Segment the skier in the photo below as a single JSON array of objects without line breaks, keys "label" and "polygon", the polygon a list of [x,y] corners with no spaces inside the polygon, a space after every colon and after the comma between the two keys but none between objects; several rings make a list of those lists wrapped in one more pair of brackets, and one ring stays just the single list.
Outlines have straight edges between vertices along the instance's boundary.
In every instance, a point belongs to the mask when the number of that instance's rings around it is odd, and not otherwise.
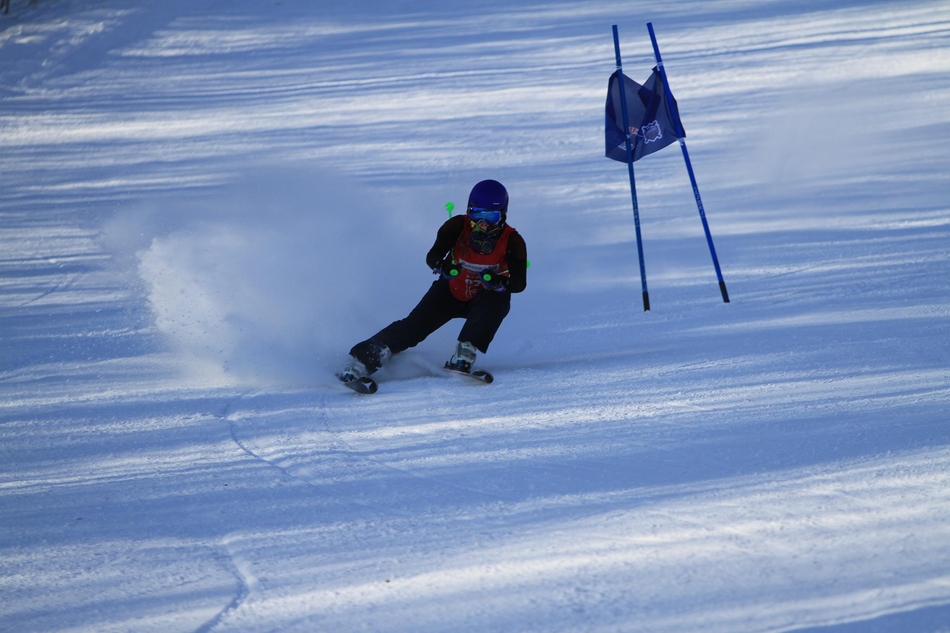
[{"label": "skier", "polygon": [[355,345],[350,351],[351,361],[338,376],[345,383],[364,379],[377,371],[391,356],[416,345],[453,318],[465,318],[455,350],[444,368],[469,374],[478,351],[485,353],[510,308],[511,294],[522,292],[526,286],[527,255],[525,242],[518,232],[507,224],[508,192],[502,184],[494,180],[484,180],[474,186],[469,196],[466,215],[453,216],[440,227],[434,244],[426,256],[426,263],[439,277],[408,316],[389,325],[370,338]]}]

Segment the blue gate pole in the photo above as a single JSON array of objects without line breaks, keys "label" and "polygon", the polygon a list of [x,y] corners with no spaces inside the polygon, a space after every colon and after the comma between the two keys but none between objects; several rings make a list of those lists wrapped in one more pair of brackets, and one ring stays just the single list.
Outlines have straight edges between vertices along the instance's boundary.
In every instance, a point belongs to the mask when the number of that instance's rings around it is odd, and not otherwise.
[{"label": "blue gate pole", "polygon": [[[677,137],[679,141],[701,220],[719,284],[720,291],[724,302],[729,303],[730,301],[710,231],[698,187],[685,142],[685,134],[677,111],[674,117]],[[657,64],[663,83],[666,94],[672,97],[667,77],[652,24],[647,23],[649,33],[654,51]]]},{"label": "blue gate pole", "polygon": [[613,36],[622,113],[622,120],[625,138],[626,154],[631,191],[638,254],[644,311],[649,311],[650,307],[646,276],[637,198],[636,194],[633,161],[633,142],[631,141],[624,81],[619,43],[619,38],[617,25],[612,25]]}]

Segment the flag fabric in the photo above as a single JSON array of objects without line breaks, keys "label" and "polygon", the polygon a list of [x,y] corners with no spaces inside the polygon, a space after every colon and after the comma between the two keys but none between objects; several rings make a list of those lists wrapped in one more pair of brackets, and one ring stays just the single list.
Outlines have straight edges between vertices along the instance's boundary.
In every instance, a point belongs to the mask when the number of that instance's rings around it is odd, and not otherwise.
[{"label": "flag fabric", "polygon": [[609,79],[606,106],[605,129],[606,157],[626,163],[626,137],[623,132],[623,123],[618,74],[623,77],[630,135],[633,146],[633,157],[634,161],[664,148],[677,140],[677,129],[685,138],[685,132],[679,119],[678,110],[675,99],[666,93],[659,70],[654,68],[652,74],[642,86],[616,70]]}]

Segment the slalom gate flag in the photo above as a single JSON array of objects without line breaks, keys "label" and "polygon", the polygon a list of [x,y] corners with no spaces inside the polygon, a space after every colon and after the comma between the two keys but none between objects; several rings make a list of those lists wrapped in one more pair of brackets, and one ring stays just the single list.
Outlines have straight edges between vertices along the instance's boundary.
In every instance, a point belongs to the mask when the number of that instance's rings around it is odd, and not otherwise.
[{"label": "slalom gate flag", "polygon": [[618,71],[614,72],[609,79],[606,106],[605,129],[606,157],[626,163],[626,137],[623,131],[623,120],[621,106],[619,74],[623,79],[633,153],[634,161],[664,148],[677,140],[677,129],[685,138],[685,132],[680,121],[675,99],[666,93],[659,70],[654,68],[652,74],[642,86]]}]

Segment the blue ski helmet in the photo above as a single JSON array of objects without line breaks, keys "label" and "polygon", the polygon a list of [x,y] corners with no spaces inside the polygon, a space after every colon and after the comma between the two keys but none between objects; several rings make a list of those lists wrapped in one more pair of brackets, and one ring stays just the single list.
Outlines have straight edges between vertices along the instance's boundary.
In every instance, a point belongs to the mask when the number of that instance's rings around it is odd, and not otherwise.
[{"label": "blue ski helmet", "polygon": [[475,216],[488,215],[495,215],[497,219],[490,224],[501,226],[505,223],[509,199],[507,190],[500,182],[493,180],[483,180],[475,185],[470,194],[467,207],[467,212],[470,218],[475,219]]}]

